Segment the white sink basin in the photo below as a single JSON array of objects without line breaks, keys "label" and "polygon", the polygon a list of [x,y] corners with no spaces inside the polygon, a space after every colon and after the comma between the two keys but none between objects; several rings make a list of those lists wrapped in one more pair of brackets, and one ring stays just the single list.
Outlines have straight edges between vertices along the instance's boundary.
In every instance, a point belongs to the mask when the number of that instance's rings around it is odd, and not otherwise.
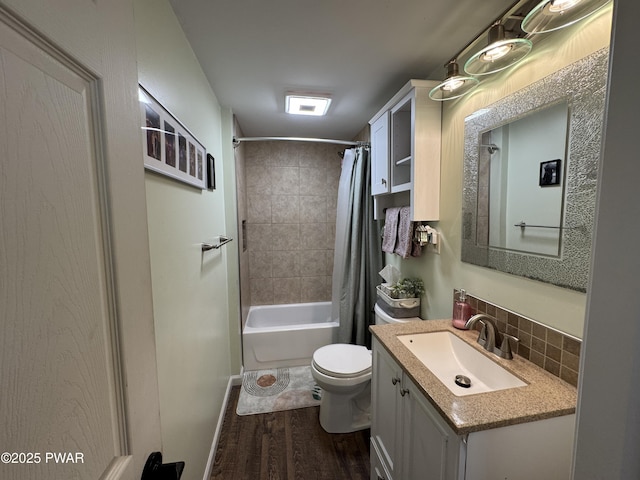
[{"label": "white sink basin", "polygon": [[[398,335],[398,339],[443,383],[457,396],[461,396],[526,386],[520,379],[455,335],[446,331],[418,334]],[[458,376],[458,383],[465,385],[470,379],[470,386],[465,387],[455,383]]]}]

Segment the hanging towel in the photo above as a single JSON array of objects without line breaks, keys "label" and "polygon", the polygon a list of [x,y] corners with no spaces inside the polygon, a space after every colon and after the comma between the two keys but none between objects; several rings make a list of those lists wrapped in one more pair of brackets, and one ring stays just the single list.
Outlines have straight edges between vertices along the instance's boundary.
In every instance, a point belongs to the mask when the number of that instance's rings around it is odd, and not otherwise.
[{"label": "hanging towel", "polygon": [[397,207],[390,208],[387,208],[385,214],[385,222],[382,246],[382,251],[388,253],[394,253],[398,231],[398,219],[401,208]]},{"label": "hanging towel", "polygon": [[399,217],[397,228],[397,243],[394,252],[403,258],[407,258],[411,255],[413,240],[413,224],[410,219],[410,207],[401,207]]}]

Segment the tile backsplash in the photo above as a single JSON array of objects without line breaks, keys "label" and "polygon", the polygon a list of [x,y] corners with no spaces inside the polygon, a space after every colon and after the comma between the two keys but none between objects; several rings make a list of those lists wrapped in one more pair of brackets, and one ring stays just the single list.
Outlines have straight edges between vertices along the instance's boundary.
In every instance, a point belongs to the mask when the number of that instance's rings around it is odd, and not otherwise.
[{"label": "tile backsplash", "polygon": [[[485,313],[496,318],[499,331],[508,333],[519,339],[515,348],[514,352],[572,385],[577,387],[581,345],[581,340],[541,324],[533,320],[473,296],[467,292],[467,299],[474,313]],[[454,299],[457,299],[458,291],[454,289]]]}]

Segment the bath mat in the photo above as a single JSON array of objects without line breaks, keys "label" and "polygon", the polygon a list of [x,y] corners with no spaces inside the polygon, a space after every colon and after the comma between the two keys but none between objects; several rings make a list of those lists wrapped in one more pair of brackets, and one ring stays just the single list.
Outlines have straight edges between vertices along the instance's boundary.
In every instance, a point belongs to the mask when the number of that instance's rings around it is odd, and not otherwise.
[{"label": "bath mat", "polygon": [[322,392],[313,379],[310,366],[288,367],[244,372],[243,381],[236,411],[239,416],[265,413],[316,406],[320,404]]}]

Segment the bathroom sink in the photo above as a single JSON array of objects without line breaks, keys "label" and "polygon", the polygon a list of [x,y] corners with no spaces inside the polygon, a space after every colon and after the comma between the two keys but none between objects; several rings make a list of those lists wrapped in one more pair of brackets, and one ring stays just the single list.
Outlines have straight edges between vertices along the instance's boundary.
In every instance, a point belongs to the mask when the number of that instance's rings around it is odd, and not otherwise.
[{"label": "bathroom sink", "polygon": [[461,396],[526,386],[524,382],[466,342],[450,332],[444,331],[405,335],[398,335],[397,338],[455,395]]}]

